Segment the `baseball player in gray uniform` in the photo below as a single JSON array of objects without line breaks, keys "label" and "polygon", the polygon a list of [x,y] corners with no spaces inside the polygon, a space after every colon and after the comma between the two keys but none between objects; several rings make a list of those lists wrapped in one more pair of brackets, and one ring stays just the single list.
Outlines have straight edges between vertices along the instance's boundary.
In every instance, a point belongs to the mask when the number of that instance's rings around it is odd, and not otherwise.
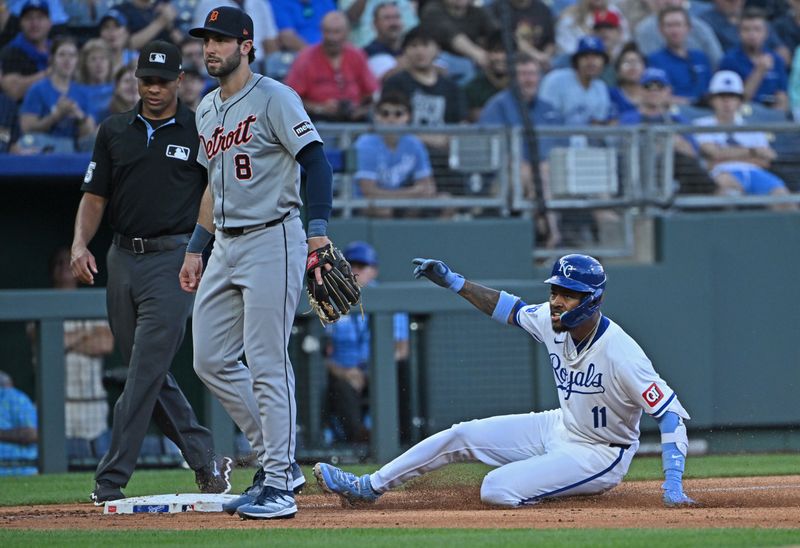
[{"label": "baseball player in gray uniform", "polygon": [[[204,26],[190,30],[190,34],[204,40],[204,58],[208,73],[219,80],[220,87],[204,97],[197,110],[196,120],[202,146],[197,159],[208,168],[209,184],[180,275],[183,289],[197,292],[193,314],[194,368],[198,375],[220,401],[257,452],[262,469],[257,472],[252,487],[225,508],[229,513],[237,512],[242,518],[265,519],[293,517],[297,510],[292,488],[298,485],[292,474],[295,445],[295,378],[286,348],[304,280],[307,253],[331,243],[325,234],[332,205],[331,168],[325,156],[320,137],[295,92],[279,82],[250,71],[250,63],[254,60],[253,23],[248,14],[234,7],[218,7],[207,13]],[[305,232],[300,214],[300,166],[306,170],[308,227]],[[201,254],[215,229],[216,241],[204,274]],[[238,358],[245,352],[247,367]],[[320,269],[314,273],[321,284]]]}]

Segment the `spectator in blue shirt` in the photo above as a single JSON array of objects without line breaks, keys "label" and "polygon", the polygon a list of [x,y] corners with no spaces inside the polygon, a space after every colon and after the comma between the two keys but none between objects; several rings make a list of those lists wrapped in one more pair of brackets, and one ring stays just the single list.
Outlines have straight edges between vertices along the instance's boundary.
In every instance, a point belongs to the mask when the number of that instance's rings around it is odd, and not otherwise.
[{"label": "spectator in blue shirt", "polygon": [[0,52],[0,67],[3,73],[0,83],[0,90],[15,101],[21,101],[30,87],[35,83],[43,79],[48,65],[48,55],[49,45],[48,36],[52,26],[50,19],[48,4],[42,0],[30,0],[22,6],[19,23],[20,31]]},{"label": "spectator in blue shirt", "polygon": [[630,42],[624,46],[614,65],[614,78],[617,84],[609,90],[611,105],[611,119],[617,119],[626,112],[635,111],[641,99],[642,91],[640,80],[645,69],[646,61],[644,56],[634,42]]},{"label": "spectator in blue shirt", "polygon": [[[739,22],[745,6],[745,0],[713,0],[713,8],[702,13],[700,17],[708,23],[714,31],[719,41],[723,51],[728,51],[739,45]],[[791,60],[791,53],[782,42],[770,26],[766,47],[776,51],[788,65]]]},{"label": "spectator in blue shirt", "polygon": [[337,9],[335,0],[271,0],[272,7],[278,32],[278,39],[281,50],[298,52],[307,46],[318,44],[322,40],[321,27],[323,17],[328,13]]},{"label": "spectator in blue shirt", "polygon": [[[541,68],[532,56],[519,52],[514,58],[513,65],[521,98],[527,108],[530,119],[534,127],[563,125],[563,117],[551,104],[538,96]],[[489,125],[502,125],[510,127],[518,127],[524,125],[518,104],[511,89],[506,89],[493,96],[487,103],[480,115],[479,123]],[[545,199],[550,198],[548,180],[549,169],[547,160],[553,147],[560,144],[561,139],[554,138],[538,137],[536,151],[539,161],[537,167],[542,179],[542,188]],[[536,197],[533,179],[533,166],[531,160],[532,153],[529,140],[525,138],[522,153],[523,162],[520,167],[520,181],[524,197],[531,199]],[[560,240],[557,214],[550,212],[535,221],[541,225],[536,234],[548,234],[545,246],[554,247]]]},{"label": "spectator in blue shirt", "polygon": [[[326,325],[325,365],[328,372],[327,413],[329,426],[335,439],[348,442],[367,441],[369,429],[368,408],[365,401],[370,368],[381,365],[374,363],[371,354],[371,333],[368,316],[352,313],[333,324]],[[378,257],[374,248],[366,242],[355,241],[348,244],[343,251],[345,258],[349,261],[361,287],[375,285],[378,272]],[[394,315],[395,361],[402,363],[409,358],[409,322],[407,314],[399,313]]]},{"label": "spectator in blue shirt", "polygon": [[593,36],[584,36],[580,41],[576,51],[571,57],[571,67],[552,70],[542,80],[540,97],[555,108],[567,125],[581,125],[604,124],[608,122],[610,113],[610,103],[608,87],[600,77],[608,61],[608,56],[601,40]]},{"label": "spectator in blue shirt", "polygon": [[768,23],[764,11],[751,7],[744,12],[740,22],[739,31],[741,45],[727,52],[720,64],[720,70],[730,70],[740,75],[744,82],[744,100],[757,102],[778,110],[784,111],[788,109],[787,89],[788,85],[787,69],[783,60],[776,52],[765,47],[768,29]]},{"label": "spectator in blue shirt", "polygon": [[701,51],[688,48],[688,37],[690,29],[690,19],[687,11],[681,7],[667,7],[659,13],[659,29],[664,38],[666,46],[662,49],[648,56],[648,66],[663,69],[669,76],[676,102],[687,104],[698,103],[705,95],[711,76],[712,69],[708,57]]},{"label": "spectator in blue shirt", "polygon": [[88,97],[89,113],[97,122],[99,113],[107,109],[114,91],[111,51],[102,39],[96,38],[86,42],[81,49],[79,59],[78,80],[83,86]]},{"label": "spectator in blue shirt", "polygon": [[[412,133],[365,133],[356,140],[357,167],[354,177],[356,183],[355,194],[371,199],[400,198],[423,199],[437,197],[437,191],[428,153],[422,141]],[[377,126],[392,128],[407,126],[411,118],[411,107],[408,98],[401,91],[388,89],[384,91],[374,109],[374,120]],[[391,208],[380,208],[370,207],[366,213],[371,217],[389,217],[401,213]],[[404,216],[414,215],[414,211],[403,211]]]},{"label": "spectator in blue shirt", "polygon": [[[533,57],[523,53],[519,53],[514,56],[513,63],[521,97],[527,106],[530,118],[535,126],[554,126],[563,124],[563,117],[553,105],[538,96],[541,73],[540,67]],[[519,127],[523,124],[518,105],[511,89],[506,89],[496,94],[487,102],[478,119],[478,123],[486,125],[502,125],[510,127]],[[540,161],[546,161],[552,148],[557,145],[557,140],[550,138],[538,138],[538,153]],[[527,144],[523,153],[526,160],[531,160]]]},{"label": "spectator in blue shirt", "polygon": [[95,129],[95,123],[89,112],[91,107],[85,89],[74,81],[78,58],[78,50],[74,37],[62,36],[53,41],[50,50],[50,75],[31,87],[25,97],[20,110],[20,124],[22,132],[27,134],[40,133],[70,141],[77,149],[77,140],[93,133]]},{"label": "spectator in blue shirt", "polygon": [[38,439],[36,407],[27,395],[14,387],[11,378],[7,373],[0,371],[0,476],[33,475],[37,474],[37,466],[38,451],[36,443]]}]

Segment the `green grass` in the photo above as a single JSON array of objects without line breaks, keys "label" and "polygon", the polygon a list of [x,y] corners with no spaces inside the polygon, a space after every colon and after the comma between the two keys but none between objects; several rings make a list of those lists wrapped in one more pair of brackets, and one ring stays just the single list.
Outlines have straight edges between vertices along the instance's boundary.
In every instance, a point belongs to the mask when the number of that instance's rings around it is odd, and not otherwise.
[{"label": "green grass", "polygon": [[800,542],[800,531],[790,530],[736,529],[688,530],[673,529],[655,530],[623,529],[611,530],[540,530],[522,529],[500,530],[414,529],[282,530],[249,529],[217,531],[159,531],[157,535],[150,531],[0,531],[0,543],[4,548],[23,546],[27,548],[46,545],[62,547],[113,546],[189,546],[193,548],[229,546],[243,547],[284,546],[299,547],[308,546],[332,548],[340,547],[367,546],[374,548],[405,546],[435,546],[439,548],[464,548],[468,546],[533,547],[573,547],[578,545],[602,547],[659,548],[671,548],[692,546],[713,547],[788,546]]},{"label": "green grass", "polygon": [[[86,502],[93,485],[92,472],[9,478],[0,477],[0,505],[5,506],[11,505]],[[771,454],[767,455],[720,455],[687,458],[687,478],[750,476],[757,475],[787,475],[800,473],[800,454]],[[135,473],[125,491],[126,496],[196,491],[193,471],[176,469],[172,470],[142,470]],[[446,467],[423,478],[426,485],[441,486],[477,485],[490,468],[479,464],[459,464]],[[625,481],[657,480],[662,478],[660,457],[636,457],[633,462]],[[237,493],[245,489],[252,481],[252,469],[237,469],[233,474],[234,487],[232,492]],[[375,465],[346,466],[345,468],[359,474],[375,471]],[[308,481],[307,493],[317,492],[309,466],[303,466],[304,472]]]}]

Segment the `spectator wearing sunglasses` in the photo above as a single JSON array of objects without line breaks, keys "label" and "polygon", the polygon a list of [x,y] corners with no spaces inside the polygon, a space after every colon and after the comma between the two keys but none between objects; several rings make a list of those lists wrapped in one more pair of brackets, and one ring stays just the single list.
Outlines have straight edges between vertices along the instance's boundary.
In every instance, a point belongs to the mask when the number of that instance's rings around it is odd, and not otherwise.
[{"label": "spectator wearing sunglasses", "polygon": [[[361,135],[355,143],[357,158],[357,166],[354,178],[356,182],[355,194],[370,199],[401,198],[407,199],[412,198],[424,199],[433,198],[438,195],[427,150],[421,140],[411,133],[393,132],[375,132]],[[397,90],[385,90],[378,101],[374,111],[374,121],[377,128],[395,128],[409,125],[411,118],[411,105],[407,96]],[[416,216],[416,211],[407,210],[402,212],[396,208],[382,208],[370,207],[366,213],[373,217]]]}]

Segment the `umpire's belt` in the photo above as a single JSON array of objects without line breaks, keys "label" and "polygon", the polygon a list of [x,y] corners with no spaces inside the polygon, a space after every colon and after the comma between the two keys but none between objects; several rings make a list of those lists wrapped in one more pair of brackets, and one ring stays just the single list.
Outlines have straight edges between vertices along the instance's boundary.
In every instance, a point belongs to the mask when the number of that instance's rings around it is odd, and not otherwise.
[{"label": "umpire's belt", "polygon": [[282,223],[289,215],[289,211],[281,217],[268,222],[258,224],[239,227],[222,227],[220,230],[225,234],[229,236],[236,237],[256,231],[272,227]]},{"label": "umpire's belt", "polygon": [[138,254],[160,251],[170,251],[187,245],[189,238],[188,234],[169,235],[149,238],[128,237],[118,233],[114,233],[113,238],[113,243],[122,249]]},{"label": "umpire's belt", "polygon": [[610,443],[609,446],[613,448],[621,448],[625,450],[629,449],[631,445],[630,444]]}]

